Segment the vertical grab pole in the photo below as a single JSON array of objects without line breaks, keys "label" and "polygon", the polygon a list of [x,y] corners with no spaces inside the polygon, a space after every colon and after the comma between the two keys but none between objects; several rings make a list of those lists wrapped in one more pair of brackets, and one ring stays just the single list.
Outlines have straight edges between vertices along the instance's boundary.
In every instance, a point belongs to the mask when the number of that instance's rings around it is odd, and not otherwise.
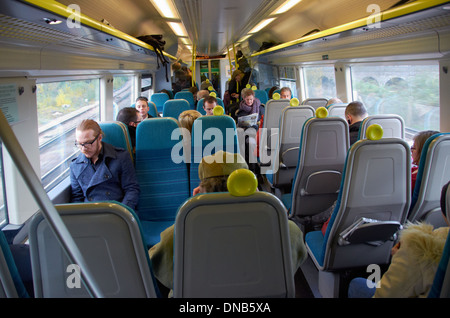
[{"label": "vertical grab pole", "polygon": [[192,57],[192,72],[193,70],[192,79],[192,86],[195,86],[196,70],[196,45],[194,42],[193,46]]},{"label": "vertical grab pole", "polygon": [[86,286],[91,295],[97,297],[104,297],[96,283],[94,277],[90,271],[83,257],[76,244],[53,204],[49,198],[21,146],[2,111],[0,111],[0,138],[14,162],[22,177],[43,213],[51,228],[58,240],[63,247],[71,261],[79,265],[81,269],[81,275]]}]

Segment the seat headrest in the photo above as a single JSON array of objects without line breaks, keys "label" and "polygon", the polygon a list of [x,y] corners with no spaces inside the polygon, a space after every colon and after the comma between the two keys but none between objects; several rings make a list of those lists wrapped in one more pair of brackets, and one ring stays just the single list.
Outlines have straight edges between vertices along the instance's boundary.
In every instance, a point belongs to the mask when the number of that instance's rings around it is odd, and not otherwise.
[{"label": "seat headrest", "polygon": [[276,94],[275,92],[272,96],[273,99],[275,100],[279,100],[281,96],[280,95],[278,92]]},{"label": "seat headrest", "polygon": [[257,190],[258,182],[256,177],[254,173],[247,169],[239,169],[232,172],[229,176],[227,180],[227,187],[230,194],[234,196],[248,196],[253,194]]},{"label": "seat headrest", "polygon": [[378,140],[382,138],[383,136],[383,128],[378,124],[372,124],[367,128],[366,133],[367,139],[372,140]]},{"label": "seat headrest", "polygon": [[299,106],[300,102],[299,101],[297,98],[292,98],[290,101],[290,106],[295,106],[293,107],[298,106]]},{"label": "seat headrest", "polygon": [[328,115],[328,111],[325,107],[321,106],[323,107],[318,107],[316,110],[316,117],[319,118],[326,118]]},{"label": "seat headrest", "polygon": [[218,116],[220,116],[224,114],[224,110],[222,106],[218,105],[214,107],[213,111],[213,115]]}]

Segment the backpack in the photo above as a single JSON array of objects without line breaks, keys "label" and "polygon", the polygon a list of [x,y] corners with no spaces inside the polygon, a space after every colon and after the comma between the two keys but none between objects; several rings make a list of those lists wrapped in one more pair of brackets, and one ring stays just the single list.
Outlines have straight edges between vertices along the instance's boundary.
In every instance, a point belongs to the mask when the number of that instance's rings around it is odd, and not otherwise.
[{"label": "backpack", "polygon": [[169,82],[167,66],[169,62],[166,58],[163,53],[164,47],[166,43],[167,42],[163,40],[163,35],[143,35],[145,36],[140,36],[136,38],[152,46],[157,56],[158,70],[160,66],[159,63],[160,61],[163,67],[164,65],[166,72],[166,81]]}]

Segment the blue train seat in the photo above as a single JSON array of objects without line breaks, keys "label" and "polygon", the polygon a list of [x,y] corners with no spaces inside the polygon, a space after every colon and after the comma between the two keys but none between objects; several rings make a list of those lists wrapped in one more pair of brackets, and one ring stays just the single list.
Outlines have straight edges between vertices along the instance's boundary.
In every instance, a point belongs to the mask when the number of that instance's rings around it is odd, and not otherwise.
[{"label": "blue train seat", "polygon": [[195,105],[193,94],[192,92],[185,90],[175,93],[174,98],[175,99],[184,99],[189,103],[190,107],[190,109],[194,109]]},{"label": "blue train seat", "polygon": [[130,154],[132,160],[134,163],[134,154],[128,129],[126,125],[121,122],[117,121],[111,122],[99,122],[100,127],[104,133],[103,139],[102,140],[107,143],[112,144],[113,146],[127,150]]},{"label": "blue train seat", "polygon": [[409,146],[404,140],[397,138],[382,138],[378,137],[373,140],[361,140],[352,145],[347,155],[346,161],[337,202],[324,236],[322,231],[313,231],[306,234],[305,239],[309,255],[319,271],[319,291],[323,297],[338,297],[342,273],[353,269],[365,267],[370,264],[387,265],[390,260],[390,253],[397,232],[405,222],[410,202],[411,161],[409,160],[410,152]]},{"label": "blue train seat", "polygon": [[432,224],[436,227],[445,226],[445,221],[442,215],[440,207],[440,191],[445,184],[450,180],[450,168],[449,164],[450,158],[450,133],[436,134],[428,138],[423,147],[419,164],[415,186],[413,192],[411,206],[408,218],[411,222],[418,221],[426,221]]},{"label": "blue train seat", "polygon": [[342,177],[346,157],[349,146],[349,133],[347,121],[339,117],[332,117],[318,118],[314,117],[307,120],[303,126],[301,137],[299,154],[297,158],[296,168],[292,184],[291,193],[282,195],[282,200],[285,205],[290,211],[290,218],[300,226],[303,231],[307,228],[304,226],[311,221],[311,217],[322,212],[331,207],[337,199]]},{"label": "blue train seat", "polygon": [[149,108],[148,114],[154,118],[158,117],[158,111],[155,103],[149,100],[148,102]]},{"label": "blue train seat", "polygon": [[162,113],[164,104],[168,99],[169,101],[169,96],[165,93],[155,93],[150,96],[150,101],[154,102],[157,108],[158,113]]},{"label": "blue train seat", "polygon": [[[107,202],[64,204],[55,206],[87,263],[105,297],[118,297],[122,298],[141,297],[159,297],[159,291],[151,269],[151,264],[138,218],[132,210],[126,206],[117,202]],[[29,237],[35,297],[42,298],[74,298],[90,296],[80,279],[79,273],[67,256],[42,213],[38,211],[31,220]]]},{"label": "blue train seat", "polygon": [[255,96],[257,98],[260,100],[261,104],[263,104],[265,105],[269,99],[268,97],[268,93],[264,90],[256,89],[258,90],[254,90]]},{"label": "blue train seat", "polygon": [[[174,118],[149,118],[138,125],[136,141],[136,174],[140,187],[140,195],[137,210],[143,229],[145,240],[150,247],[160,241],[160,233],[174,223],[176,212],[179,206],[189,195],[188,172],[182,149],[182,138],[178,123]],[[173,132],[176,136],[172,139]]]},{"label": "blue train seat", "polygon": [[[224,192],[220,193],[209,193],[198,195],[186,201],[180,208],[177,214],[174,233],[174,297],[236,297],[240,298],[247,297],[294,297],[295,293],[287,217],[285,209],[276,197],[266,192],[250,192],[245,196]],[[233,174],[240,171],[236,169],[229,178],[229,182]]]},{"label": "blue train seat", "polygon": [[165,102],[163,108],[163,117],[170,117],[175,118],[177,121],[179,116],[183,111],[189,110],[191,109],[190,105],[188,101],[184,99],[172,99]]},{"label": "blue train seat", "polygon": [[[450,298],[450,234],[449,234],[446,241],[441,259],[438,266],[435,277],[428,296],[430,298]],[[447,191],[443,194],[445,195],[444,204],[445,213],[447,217],[448,222],[450,223],[450,187],[447,186]]]},{"label": "blue train seat", "polygon": [[231,117],[224,115],[219,116],[204,116],[195,120],[192,128],[190,172],[189,178],[190,188],[190,194],[199,185],[198,168],[199,164],[204,156],[213,154],[221,150],[233,153],[240,153],[240,152],[235,121]]},{"label": "blue train seat", "polygon": [[21,278],[8,243],[4,234],[0,229],[0,294],[0,298],[28,298],[29,295],[25,287]]}]

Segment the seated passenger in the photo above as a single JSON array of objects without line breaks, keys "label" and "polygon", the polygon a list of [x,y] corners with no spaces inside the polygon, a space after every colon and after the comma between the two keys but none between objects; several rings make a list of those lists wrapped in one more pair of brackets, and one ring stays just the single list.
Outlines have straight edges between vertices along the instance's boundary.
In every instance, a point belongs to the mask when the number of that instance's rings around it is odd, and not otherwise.
[{"label": "seated passenger", "polygon": [[439,131],[427,130],[426,131],[422,131],[416,134],[413,139],[413,144],[411,147],[412,160],[411,177],[411,191],[413,194],[416,181],[418,169],[418,166],[420,162],[421,154],[423,147],[427,139],[433,135],[439,133]]},{"label": "seated passenger", "polygon": [[136,108],[130,107],[126,107],[121,109],[117,115],[116,120],[121,122],[127,125],[128,130],[130,137],[133,149],[133,151],[135,150],[136,140],[136,130],[137,126],[142,120],[141,114],[140,113]]},{"label": "seated passenger", "polygon": [[[400,242],[394,246],[391,251],[392,257],[391,263],[388,269],[381,278],[378,288],[373,287],[369,287],[365,278],[356,278],[352,280],[349,286],[348,296],[352,298],[365,298],[369,297],[380,298],[410,298],[427,297],[432,285],[439,264],[449,231],[449,227],[442,227],[434,229],[432,225],[424,223],[409,223],[400,233]],[[448,187],[448,182],[443,188],[441,194],[441,209],[447,222],[446,209],[446,191]]]},{"label": "seated passenger", "polygon": [[145,97],[141,96],[136,99],[135,107],[139,112],[141,116],[141,120],[144,120],[148,118],[152,118],[153,116],[152,117],[149,113],[148,115],[149,110],[148,99]]},{"label": "seated passenger", "polygon": [[192,131],[193,123],[197,118],[202,117],[201,113],[195,110],[186,110],[181,113],[178,118],[181,128],[185,128],[182,130],[183,142],[183,146],[185,158],[185,163],[190,163],[191,157],[191,135]]},{"label": "seated passenger", "polygon": [[290,100],[292,97],[292,93],[290,88],[288,87],[282,87],[280,91],[280,98],[282,99],[286,99]]},{"label": "seated passenger", "polygon": [[[233,154],[220,151],[214,155],[203,158],[199,166],[199,171],[200,185],[193,190],[193,195],[211,192],[223,192],[227,191],[227,180],[229,175],[234,171],[241,168],[248,169],[247,165],[240,154],[234,154],[235,161],[231,162],[225,160],[226,156],[233,156]],[[156,277],[163,285],[170,289],[173,289],[173,245],[174,225],[161,232],[161,241],[152,247],[149,251],[153,269]],[[303,234],[297,225],[290,221],[289,225],[293,270],[295,272],[307,257],[307,252],[303,240]],[[219,158],[216,163],[216,158]]]},{"label": "seated passenger", "polygon": [[338,98],[330,98],[327,103],[325,107],[327,107],[334,104],[339,103],[343,103],[342,100],[341,100]]},{"label": "seated passenger", "polygon": [[72,202],[87,202],[115,200],[135,209],[138,202],[140,190],[136,179],[134,167],[128,151],[113,146],[102,141],[102,132],[100,127],[96,121],[90,119],[86,119],[81,122],[76,129],[76,145],[81,151],[78,157],[73,160],[70,165],[70,171]]},{"label": "seated passenger", "polygon": [[208,96],[204,98],[203,107],[206,113],[206,116],[212,116],[213,114],[214,107],[217,106],[217,99],[213,96],[208,95]]},{"label": "seated passenger", "polygon": [[198,102],[198,100],[197,95],[199,91],[197,87],[198,86],[191,86],[188,90],[193,94],[194,104],[194,106],[196,106]]},{"label": "seated passenger", "polygon": [[348,104],[345,110],[345,117],[349,125],[350,145],[352,145],[358,140],[359,132],[360,127],[363,120],[368,116],[368,112],[362,103],[358,101],[355,101]]},{"label": "seated passenger", "polygon": [[272,86],[274,87],[271,87],[268,93],[268,97],[270,99],[268,100],[273,99],[273,95],[275,91],[279,89],[277,86]]},{"label": "seated passenger", "polygon": [[196,95],[197,101],[200,101],[201,99],[206,97],[209,96],[209,91],[207,90],[199,90]]},{"label": "seated passenger", "polygon": [[252,89],[248,88],[244,88],[241,93],[242,97],[242,100],[239,105],[239,109],[238,116],[246,116],[252,114],[259,114],[261,104],[260,100],[256,97],[255,98],[255,93]]}]

